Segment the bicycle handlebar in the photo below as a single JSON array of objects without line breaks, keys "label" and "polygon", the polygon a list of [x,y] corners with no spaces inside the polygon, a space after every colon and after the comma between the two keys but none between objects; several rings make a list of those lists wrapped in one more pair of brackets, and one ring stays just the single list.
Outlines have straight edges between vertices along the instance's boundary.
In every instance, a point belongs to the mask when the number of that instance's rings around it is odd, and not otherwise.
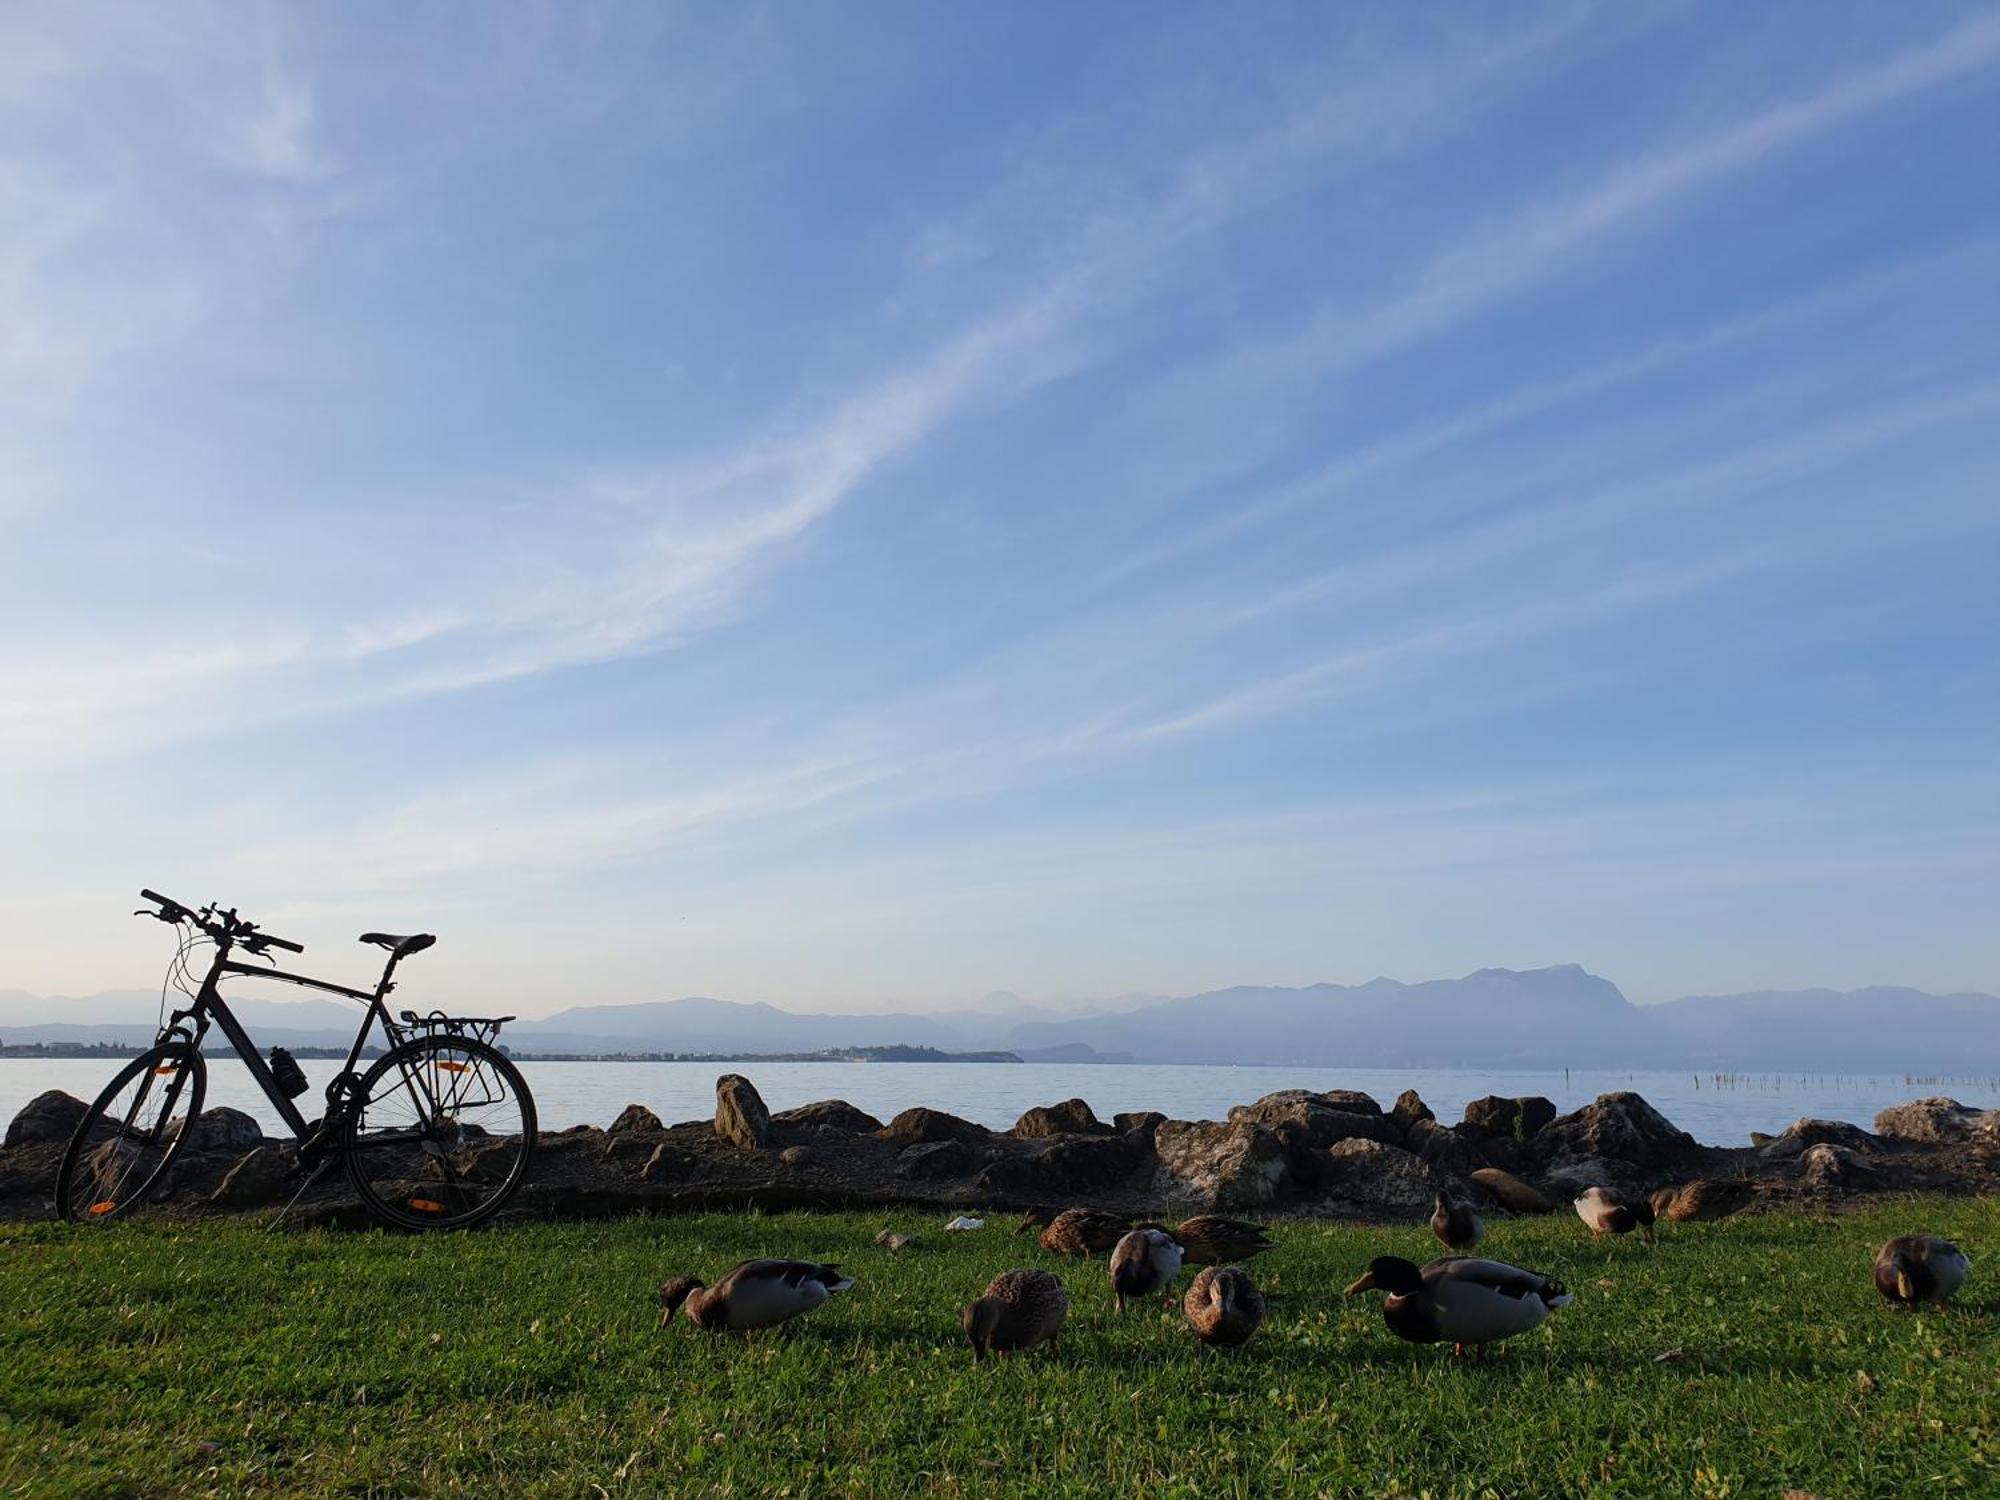
[{"label": "bicycle handlebar", "polygon": [[161,920],[177,922],[183,919],[191,920],[220,941],[239,942],[254,953],[273,947],[301,955],[305,950],[303,945],[258,931],[255,924],[236,917],[233,911],[216,915],[213,905],[199,912],[150,889],[141,889],[141,898],[162,907],[158,913],[137,913],[157,916]]}]

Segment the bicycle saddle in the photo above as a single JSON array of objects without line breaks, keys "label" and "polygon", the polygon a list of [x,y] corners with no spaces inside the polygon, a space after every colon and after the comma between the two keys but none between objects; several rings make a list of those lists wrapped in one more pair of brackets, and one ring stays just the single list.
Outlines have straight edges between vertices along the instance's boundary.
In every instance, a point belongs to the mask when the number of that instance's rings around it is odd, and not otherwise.
[{"label": "bicycle saddle", "polygon": [[435,935],[422,933],[406,936],[382,933],[367,933],[360,936],[359,941],[389,950],[398,959],[421,951],[433,945],[436,941]]}]

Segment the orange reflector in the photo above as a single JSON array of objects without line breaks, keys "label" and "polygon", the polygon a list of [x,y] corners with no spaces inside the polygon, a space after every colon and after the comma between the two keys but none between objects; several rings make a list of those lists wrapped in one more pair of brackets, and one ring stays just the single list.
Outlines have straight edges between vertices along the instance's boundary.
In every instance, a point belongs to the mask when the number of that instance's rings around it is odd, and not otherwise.
[{"label": "orange reflector", "polygon": [[153,1070],[156,1075],[165,1076],[175,1074],[178,1070],[178,1064],[169,1064],[157,1067]]},{"label": "orange reflector", "polygon": [[115,1200],[103,1200],[89,1206],[88,1213],[93,1216],[100,1216],[114,1211],[117,1206]]},{"label": "orange reflector", "polygon": [[470,1070],[469,1064],[444,1059],[436,1059],[436,1066],[442,1070],[462,1073]]},{"label": "orange reflector", "polygon": [[432,1200],[418,1198],[414,1198],[408,1201],[411,1208],[420,1212],[433,1213],[442,1213],[444,1209],[443,1205]]}]

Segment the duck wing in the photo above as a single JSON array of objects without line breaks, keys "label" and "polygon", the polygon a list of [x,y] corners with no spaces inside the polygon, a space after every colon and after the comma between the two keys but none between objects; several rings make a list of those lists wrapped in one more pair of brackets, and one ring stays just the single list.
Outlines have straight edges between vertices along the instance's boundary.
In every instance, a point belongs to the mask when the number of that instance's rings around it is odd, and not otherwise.
[{"label": "duck wing", "polygon": [[1565,1305],[1572,1299],[1559,1282],[1535,1272],[1494,1260],[1470,1257],[1444,1257],[1423,1267],[1422,1276],[1426,1287],[1434,1290],[1445,1285],[1477,1287],[1488,1293],[1514,1299],[1531,1298],[1552,1307]]}]

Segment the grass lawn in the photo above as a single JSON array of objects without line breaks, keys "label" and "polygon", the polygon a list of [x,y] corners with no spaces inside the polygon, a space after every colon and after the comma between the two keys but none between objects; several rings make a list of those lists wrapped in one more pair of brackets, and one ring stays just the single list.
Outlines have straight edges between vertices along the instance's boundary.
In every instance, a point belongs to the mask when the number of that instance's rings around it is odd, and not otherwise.
[{"label": "grass lawn", "polygon": [[[1379,1297],[1339,1296],[1376,1252],[1429,1259],[1428,1233],[1351,1226],[1280,1225],[1280,1246],[1253,1265],[1272,1302],[1265,1328],[1244,1352],[1209,1352],[1156,1308],[1115,1320],[1102,1261],[1058,1263],[1000,1226],[958,1237],[927,1230],[924,1247],[895,1256],[873,1246],[878,1216],[715,1216],[522,1229],[441,1237],[265,1232],[243,1225],[0,1228],[0,1492],[45,1496],[264,1491],[287,1494],[635,1494],[1518,1495],[1575,1493],[1775,1496],[1794,1486],[1830,1497],[2000,1492],[2000,1201],[1893,1201],[1844,1218],[1762,1217],[1665,1229],[1657,1249],[1621,1243],[1609,1263],[1572,1216],[1494,1225],[1485,1250],[1567,1280],[1578,1301],[1485,1364],[1455,1364],[1448,1348],[1404,1346],[1381,1325]],[[679,1323],[657,1332],[656,1285],[671,1272],[714,1276],[756,1253],[838,1259],[860,1282],[844,1299],[750,1347]],[[974,1366],[955,1314],[998,1269],[1031,1263],[1059,1268],[1075,1303],[1062,1351]],[[1883,1305],[1868,1274],[1877,1242],[1917,1228],[1950,1235],[1981,1261],[1954,1311],[1914,1316]]]}]

